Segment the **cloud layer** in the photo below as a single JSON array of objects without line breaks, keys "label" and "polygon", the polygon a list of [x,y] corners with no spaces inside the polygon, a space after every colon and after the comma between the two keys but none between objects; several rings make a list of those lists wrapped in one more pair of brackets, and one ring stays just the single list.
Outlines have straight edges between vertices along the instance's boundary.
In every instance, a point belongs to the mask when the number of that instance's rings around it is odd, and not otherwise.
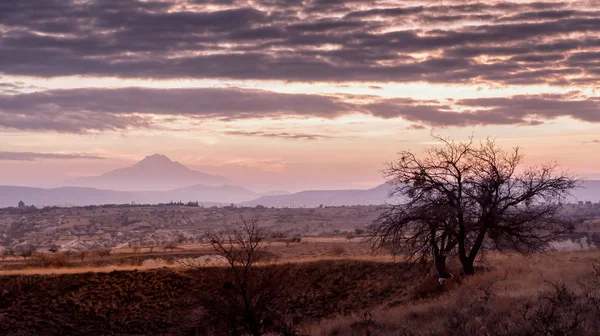
[{"label": "cloud layer", "polygon": [[22,152],[5,152],[0,152],[0,161],[32,161],[42,159],[57,159],[64,160],[87,159],[94,159],[92,160],[104,159],[104,157],[97,156],[93,155],[83,154],[73,154],[51,153]]},{"label": "cloud layer", "polygon": [[586,85],[596,86],[600,78],[600,8],[591,1],[551,2],[494,2],[468,3],[463,1],[447,2],[443,5],[428,1],[344,0],[295,0],[285,1],[263,0],[181,0],[177,1],[97,0],[84,1],[66,0],[4,0],[0,4],[0,73],[14,75],[51,76],[86,75],[137,78],[210,78],[269,79],[303,81],[374,81],[459,83]]},{"label": "cloud layer", "polygon": [[[0,127],[7,129],[38,131],[54,131],[68,133],[82,133],[90,131],[122,130],[141,128],[159,128],[170,119],[177,118],[229,121],[249,119],[270,119],[315,117],[327,119],[333,119],[346,115],[359,113],[385,119],[400,118],[412,123],[414,127],[432,126],[436,127],[490,125],[535,125],[561,117],[566,117],[585,122],[600,123],[600,98],[587,97],[575,92],[560,94],[519,95],[508,97],[449,100],[419,100],[408,98],[385,98],[373,96],[365,96],[349,100],[344,96],[308,94],[286,94],[267,91],[230,88],[162,89],[136,88],[116,89],[87,89],[53,90],[30,93],[0,95]],[[313,134],[271,133],[238,133],[233,135],[240,135],[287,138],[317,139]]]}]

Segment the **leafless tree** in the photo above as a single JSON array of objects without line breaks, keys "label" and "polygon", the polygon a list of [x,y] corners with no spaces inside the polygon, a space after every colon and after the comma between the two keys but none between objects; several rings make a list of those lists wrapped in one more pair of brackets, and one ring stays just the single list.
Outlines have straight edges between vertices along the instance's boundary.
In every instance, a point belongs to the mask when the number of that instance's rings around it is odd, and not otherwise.
[{"label": "leafless tree", "polygon": [[20,248],[20,256],[24,258],[24,260],[27,260],[27,258],[33,256],[37,250],[37,247],[33,245],[26,245]]},{"label": "leafless tree", "polygon": [[508,249],[522,253],[528,253],[546,248],[551,239],[562,230],[563,221],[559,215],[561,204],[572,188],[576,187],[578,181],[567,173],[559,171],[555,163],[540,165],[519,170],[523,158],[518,147],[506,152],[489,139],[476,143],[472,138],[466,142],[456,142],[437,137],[442,146],[429,149],[420,157],[409,151],[401,152],[399,160],[388,164],[385,175],[393,187],[391,195],[404,198],[406,204],[392,205],[370,226],[370,238],[376,248],[391,244],[399,244],[410,259],[421,259],[432,255],[441,278],[449,276],[445,264],[446,256],[454,251],[458,254],[464,274],[473,274],[475,258],[483,247],[489,246],[502,250]]},{"label": "leafless tree", "polygon": [[169,250],[172,252],[179,246],[174,242],[170,242],[165,245],[163,249],[165,253],[168,249]]},{"label": "leafless tree", "polygon": [[86,257],[89,253],[89,251],[87,250],[81,250],[77,252],[77,256],[79,257],[81,261],[84,261]]},{"label": "leafless tree", "polygon": [[14,257],[15,255],[15,251],[12,247],[8,246],[10,247],[5,247],[3,251],[2,252],[2,260],[5,260],[7,256],[8,257]]},{"label": "leafless tree", "polygon": [[70,258],[73,252],[71,249],[67,249],[64,253],[66,257],[66,260],[70,260]]},{"label": "leafless tree", "polygon": [[269,252],[265,245],[267,234],[265,230],[259,227],[257,218],[247,220],[242,218],[237,224],[235,229],[229,232],[222,231],[206,234],[206,239],[218,256],[222,259],[219,267],[214,267],[215,275],[210,277],[207,287],[210,291],[204,300],[203,305],[210,318],[229,330],[230,334],[235,335],[249,334],[253,335],[274,334],[288,335],[293,334],[291,325],[285,317],[287,297],[287,292],[290,288],[289,281],[283,280],[286,275],[284,268],[275,265],[277,257]]},{"label": "leafless tree", "polygon": [[108,257],[111,254],[112,250],[108,248],[104,248],[106,249],[99,249],[97,252],[98,256],[100,256],[102,258]]}]

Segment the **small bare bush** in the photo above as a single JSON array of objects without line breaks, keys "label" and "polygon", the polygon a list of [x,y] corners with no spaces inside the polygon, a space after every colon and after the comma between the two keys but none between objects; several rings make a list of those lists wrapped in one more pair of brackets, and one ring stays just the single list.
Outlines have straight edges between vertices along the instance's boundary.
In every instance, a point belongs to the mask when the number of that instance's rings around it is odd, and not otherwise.
[{"label": "small bare bush", "polygon": [[67,265],[67,261],[65,256],[60,255],[56,254],[52,255],[43,253],[36,255],[36,261],[39,266],[45,268],[61,268],[66,266]]},{"label": "small bare bush", "polygon": [[175,242],[171,242],[167,244],[163,247],[163,248],[165,252],[168,250],[170,250],[172,252],[179,247],[178,246]]},{"label": "small bare bush", "polygon": [[239,335],[249,334],[255,336],[267,334],[284,335],[292,335],[296,333],[291,322],[286,316],[287,306],[290,284],[282,267],[275,265],[276,257],[268,251],[264,243],[267,237],[266,233],[263,229],[259,228],[257,219],[247,220],[242,218],[235,229],[230,233],[221,232],[207,235],[207,239],[217,255],[224,259],[227,266],[215,268],[215,274],[205,284],[209,291],[203,301],[206,316],[215,328],[212,332],[216,334]]},{"label": "small bare bush", "polygon": [[87,256],[89,253],[89,251],[85,250],[81,250],[76,253],[76,256],[82,261],[84,261]]},{"label": "small bare bush", "polygon": [[37,247],[36,247],[32,245],[25,245],[20,248],[20,256],[23,257],[24,260],[27,260],[27,258],[33,256],[37,250]]},{"label": "small bare bush", "polygon": [[11,247],[6,247],[2,252],[2,260],[4,260],[8,257],[14,257],[15,255],[15,250]]},{"label": "small bare bush", "polygon": [[104,258],[109,257],[112,251],[111,249],[101,249],[97,251],[98,256],[102,257],[100,258]]}]

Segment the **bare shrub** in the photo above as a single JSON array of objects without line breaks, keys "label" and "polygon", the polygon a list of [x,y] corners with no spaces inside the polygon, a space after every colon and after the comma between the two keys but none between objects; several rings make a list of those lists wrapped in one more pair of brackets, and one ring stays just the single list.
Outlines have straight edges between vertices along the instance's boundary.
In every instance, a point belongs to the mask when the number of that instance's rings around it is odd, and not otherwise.
[{"label": "bare shrub", "polygon": [[39,266],[45,268],[51,268],[49,267],[60,268],[64,267],[67,265],[67,261],[65,256],[60,255],[56,254],[52,255],[44,253],[39,253],[41,254],[36,255],[36,261]]},{"label": "bare shrub", "polygon": [[33,256],[37,250],[37,247],[32,245],[27,245],[20,247],[19,252],[20,250],[19,255],[25,260],[27,260],[27,258]]},{"label": "bare shrub", "polygon": [[15,250],[11,247],[5,247],[3,251],[2,252],[2,260],[4,260],[8,257],[14,257],[15,255]]},{"label": "bare shrub", "polygon": [[77,252],[76,255],[81,261],[84,261],[86,257],[89,253],[89,251],[85,250],[81,250]]},{"label": "bare shrub", "polygon": [[165,253],[168,249],[169,250],[172,252],[179,247],[178,246],[175,242],[170,242],[163,247]]},{"label": "bare shrub", "polygon": [[109,257],[112,252],[112,250],[107,248],[108,249],[101,249],[97,251],[98,256],[102,257],[100,258],[104,258]]},{"label": "bare shrub", "polygon": [[36,256],[36,261],[39,265],[40,266],[46,268],[50,267],[52,261],[49,255],[43,254],[43,253]]},{"label": "bare shrub", "polygon": [[294,238],[284,239],[283,240],[285,243],[287,248],[288,247],[294,243],[299,243],[303,240],[299,237],[292,237]]},{"label": "bare shrub", "polygon": [[205,284],[209,291],[202,303],[205,310],[205,314],[215,327],[214,334],[220,334],[239,335],[248,334],[256,336],[267,334],[291,335],[295,333],[292,324],[286,317],[289,283],[286,279],[286,274],[283,268],[275,265],[276,257],[268,251],[264,243],[267,237],[265,230],[259,227],[257,219],[246,220],[242,218],[233,231],[227,234],[223,231],[207,235],[207,239],[216,254],[225,260],[226,267],[218,267],[214,269],[215,275],[210,277]]}]

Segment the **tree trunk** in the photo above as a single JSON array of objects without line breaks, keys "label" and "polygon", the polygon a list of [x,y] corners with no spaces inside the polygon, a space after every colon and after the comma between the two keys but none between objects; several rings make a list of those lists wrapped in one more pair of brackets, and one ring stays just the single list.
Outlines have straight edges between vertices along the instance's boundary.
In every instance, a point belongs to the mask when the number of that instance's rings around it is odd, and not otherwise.
[{"label": "tree trunk", "polygon": [[446,261],[447,257],[443,255],[440,255],[435,257],[435,266],[439,275],[440,279],[441,278],[447,279],[452,277],[452,275],[447,269],[446,265]]},{"label": "tree trunk", "polygon": [[461,259],[461,263],[463,268],[463,273],[466,275],[471,275],[475,274],[474,262],[475,261],[469,258],[465,258],[467,259]]}]

